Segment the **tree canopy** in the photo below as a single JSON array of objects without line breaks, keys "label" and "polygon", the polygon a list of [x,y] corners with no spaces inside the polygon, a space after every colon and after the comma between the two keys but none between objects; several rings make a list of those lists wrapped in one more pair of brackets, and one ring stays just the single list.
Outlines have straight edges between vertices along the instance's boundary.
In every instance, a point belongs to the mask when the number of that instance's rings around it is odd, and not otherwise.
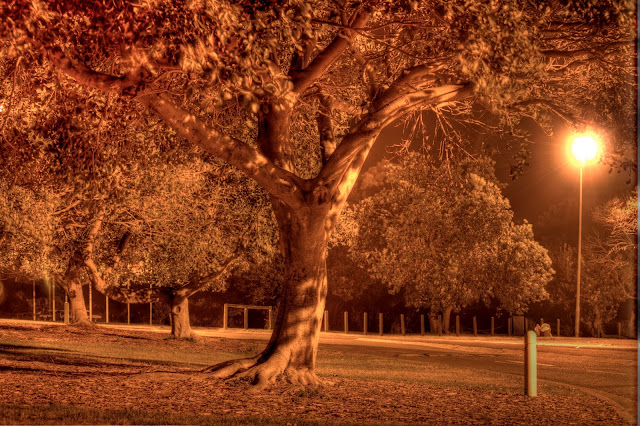
[{"label": "tree canopy", "polygon": [[520,314],[526,311],[528,303],[544,299],[547,295],[544,286],[552,276],[551,262],[545,250],[534,240],[531,224],[516,225],[512,222],[513,216],[508,200],[502,196],[492,172],[492,163],[486,159],[475,162],[466,161],[459,165],[444,164],[437,166],[418,154],[407,156],[400,164],[388,163],[384,166],[386,186],[354,206],[359,232],[354,244],[350,248],[351,255],[376,278],[387,284],[392,293],[402,292],[407,306],[426,308],[434,312],[460,309],[480,299],[488,303],[494,296],[505,311]]}]

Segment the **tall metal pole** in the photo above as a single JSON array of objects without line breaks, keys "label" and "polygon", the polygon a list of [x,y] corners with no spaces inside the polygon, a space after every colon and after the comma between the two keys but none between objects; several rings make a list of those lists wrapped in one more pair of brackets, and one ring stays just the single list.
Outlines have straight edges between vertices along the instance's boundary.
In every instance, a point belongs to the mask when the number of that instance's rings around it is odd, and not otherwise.
[{"label": "tall metal pole", "polygon": [[581,244],[582,222],[582,199],[583,177],[583,168],[581,164],[580,171],[579,198],[579,229],[578,248],[577,273],[576,296],[576,304],[575,327],[575,337],[580,337],[580,301],[581,257]]}]

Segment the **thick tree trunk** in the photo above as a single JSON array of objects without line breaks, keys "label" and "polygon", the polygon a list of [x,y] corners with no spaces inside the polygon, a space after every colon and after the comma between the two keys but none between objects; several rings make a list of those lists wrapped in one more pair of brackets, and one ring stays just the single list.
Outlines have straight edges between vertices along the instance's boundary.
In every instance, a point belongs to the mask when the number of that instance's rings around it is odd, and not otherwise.
[{"label": "thick tree trunk", "polygon": [[82,285],[79,281],[73,279],[64,287],[67,292],[70,308],[70,321],[72,324],[83,325],[91,325],[92,323],[88,316],[83,294]]},{"label": "thick tree trunk", "polygon": [[196,338],[196,335],[191,328],[190,323],[188,304],[188,298],[176,296],[171,299],[170,309],[171,307],[171,322],[172,328],[171,333],[171,337],[179,339],[192,339]]},{"label": "thick tree trunk", "polygon": [[443,333],[447,334],[449,333],[450,325],[450,320],[452,309],[452,308],[448,307],[450,308],[445,308],[443,312]]},{"label": "thick tree trunk", "polygon": [[82,256],[80,252],[75,252],[71,257],[64,276],[60,277],[56,280],[65,291],[69,299],[70,309],[70,323],[78,325],[94,325],[88,316],[83,294],[81,279]]},{"label": "thick tree trunk", "polygon": [[271,339],[265,350],[258,357],[223,363],[209,368],[219,377],[228,377],[238,373],[238,377],[252,377],[255,384],[263,386],[273,382],[283,373],[290,383],[306,385],[319,383],[315,371],[318,342],[327,291],[326,257],[327,247],[327,237],[324,225],[326,216],[317,205],[316,209],[306,208],[279,216],[279,220],[284,248],[285,268],[284,293],[279,304],[276,322]]}]

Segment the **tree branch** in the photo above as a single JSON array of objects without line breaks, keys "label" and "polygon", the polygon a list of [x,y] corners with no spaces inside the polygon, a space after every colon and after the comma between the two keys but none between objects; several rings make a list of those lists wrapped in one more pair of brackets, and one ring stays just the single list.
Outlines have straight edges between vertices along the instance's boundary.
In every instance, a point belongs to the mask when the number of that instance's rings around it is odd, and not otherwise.
[{"label": "tree branch", "polygon": [[329,215],[327,227],[331,230],[354,184],[373,144],[384,127],[402,116],[408,111],[431,104],[458,101],[470,97],[473,92],[473,86],[467,83],[455,85],[446,85],[404,94],[386,104],[379,109],[371,112],[356,124],[338,146],[313,183],[318,186],[326,186],[331,195],[332,205]]},{"label": "tree branch", "polygon": [[187,298],[198,291],[220,278],[225,272],[241,255],[234,253],[222,264],[220,270],[211,273],[189,283],[184,286],[174,290],[173,294],[178,297]]},{"label": "tree branch", "polygon": [[343,30],[338,33],[330,44],[322,51],[302,70],[292,72],[290,76],[293,83],[293,92],[300,94],[312,85],[316,80],[320,78],[331,65],[348,47],[352,39],[357,33],[351,29],[359,29],[364,27],[371,16],[372,8],[370,5],[362,8],[355,14],[351,21],[350,29]]},{"label": "tree branch", "polygon": [[128,95],[146,106],[179,134],[211,154],[226,161],[252,178],[273,196],[289,205],[299,205],[303,197],[300,187],[303,181],[292,173],[278,167],[250,146],[241,141],[223,134],[182,109],[169,99],[161,94],[143,91],[140,79],[136,79],[132,76],[118,77],[96,72],[81,64],[74,64],[59,49],[49,54],[50,61],[62,72],[82,85],[97,89],[104,92]]},{"label": "tree branch", "polygon": [[319,106],[316,116],[322,156],[322,162],[324,166],[335,150],[336,144],[333,125],[331,117],[332,107],[332,99],[320,91],[319,91],[317,95]]}]

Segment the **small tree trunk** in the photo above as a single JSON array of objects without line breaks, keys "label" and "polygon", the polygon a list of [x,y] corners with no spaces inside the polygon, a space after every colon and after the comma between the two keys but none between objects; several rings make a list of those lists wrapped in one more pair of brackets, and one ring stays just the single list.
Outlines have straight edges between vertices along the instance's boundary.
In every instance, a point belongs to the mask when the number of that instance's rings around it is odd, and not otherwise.
[{"label": "small tree trunk", "polygon": [[437,331],[438,324],[437,317],[435,313],[429,313],[428,317],[429,319],[430,332],[436,334],[437,334],[438,330]]},{"label": "small tree trunk", "polygon": [[443,331],[446,335],[447,334],[449,333],[450,323],[450,318],[452,310],[453,309],[449,307],[444,309],[443,314]]},{"label": "small tree trunk", "polygon": [[595,337],[599,338],[604,337],[603,324],[602,318],[598,310],[596,310],[595,316],[593,324],[594,324]]},{"label": "small tree trunk", "polygon": [[631,299],[626,301],[623,305],[622,310],[624,318],[628,318],[623,321],[623,334],[625,337],[634,338],[636,337],[636,314],[635,309],[636,305],[635,300]]},{"label": "small tree trunk", "polygon": [[172,324],[171,336],[178,339],[192,339],[196,337],[195,333],[191,330],[188,305],[188,298],[176,296],[171,299],[171,326]]},{"label": "small tree trunk", "polygon": [[64,286],[69,298],[71,318],[71,323],[79,325],[93,325],[87,314],[87,310],[84,299],[82,287],[81,283],[74,279],[69,282],[67,286]]},{"label": "small tree trunk", "polygon": [[630,318],[626,321],[626,323],[624,327],[624,336],[631,338],[635,338],[636,336],[636,329],[635,331],[636,323],[636,313],[632,309]]}]

